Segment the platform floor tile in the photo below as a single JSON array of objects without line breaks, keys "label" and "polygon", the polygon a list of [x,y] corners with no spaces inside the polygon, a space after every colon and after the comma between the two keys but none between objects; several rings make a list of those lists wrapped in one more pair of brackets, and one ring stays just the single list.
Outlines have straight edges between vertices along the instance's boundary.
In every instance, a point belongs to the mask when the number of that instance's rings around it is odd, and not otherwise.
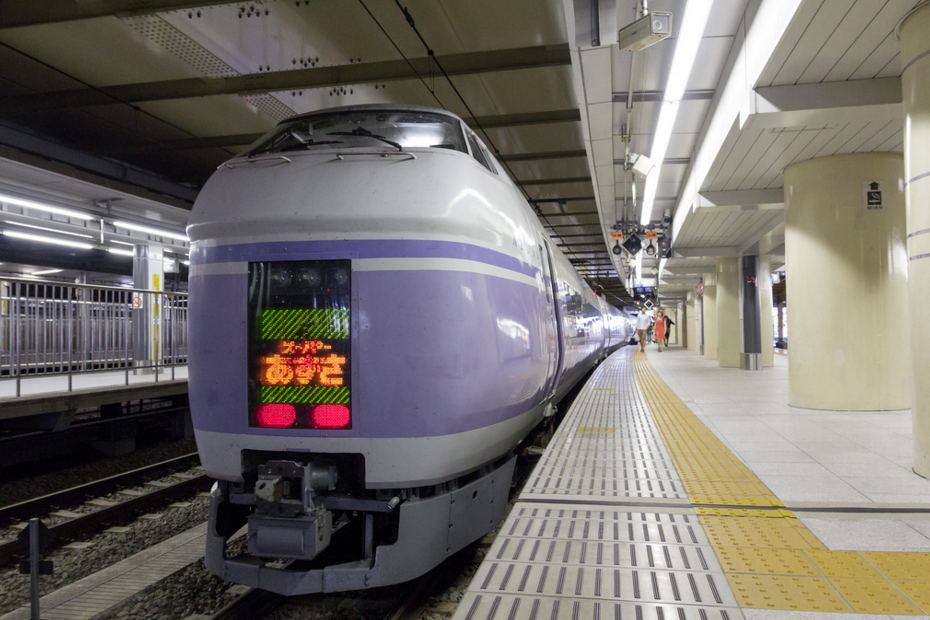
[{"label": "platform floor tile", "polygon": [[619,351],[603,363],[580,392],[481,564],[454,616],[454,620],[557,620],[561,619],[712,620],[738,620],[744,618],[696,512],[688,505],[686,491],[634,378],[631,351]]},{"label": "platform floor tile", "polygon": [[635,365],[645,400],[654,416],[690,500],[721,564],[738,603],[743,608],[792,612],[880,614],[884,616],[922,615],[930,611],[930,553],[830,551],[791,511],[783,508],[762,509],[766,502],[773,507],[784,506],[674,393],[652,368],[645,356],[636,354]]},{"label": "platform floor tile", "polygon": [[[45,620],[86,620],[97,615],[203,557],[207,527],[204,523],[87,577],[40,598],[41,617]],[[31,616],[28,605],[2,616],[0,620],[26,620]]]}]

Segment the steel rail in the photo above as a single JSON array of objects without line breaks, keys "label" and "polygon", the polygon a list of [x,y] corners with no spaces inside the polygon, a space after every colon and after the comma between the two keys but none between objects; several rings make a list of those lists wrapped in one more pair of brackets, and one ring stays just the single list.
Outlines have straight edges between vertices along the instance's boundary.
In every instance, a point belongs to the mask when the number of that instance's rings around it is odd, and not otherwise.
[{"label": "steel rail", "polygon": [[[49,527],[54,537],[55,544],[93,533],[102,527],[129,519],[141,512],[160,508],[167,504],[191,495],[197,492],[209,489],[213,482],[208,476],[202,475],[181,481],[168,487],[157,489],[136,497],[129,498],[112,506],[91,512]],[[7,565],[27,552],[26,545],[17,539],[0,544],[0,566]]]}]

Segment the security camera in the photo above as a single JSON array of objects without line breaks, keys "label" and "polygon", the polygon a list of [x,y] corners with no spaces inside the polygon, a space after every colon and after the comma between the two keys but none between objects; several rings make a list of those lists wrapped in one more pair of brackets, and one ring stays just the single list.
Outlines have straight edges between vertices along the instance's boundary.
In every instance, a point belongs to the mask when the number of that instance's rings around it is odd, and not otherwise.
[{"label": "security camera", "polygon": [[619,46],[622,51],[638,51],[650,46],[670,36],[672,28],[672,14],[667,12],[652,12],[619,30],[618,36]]}]

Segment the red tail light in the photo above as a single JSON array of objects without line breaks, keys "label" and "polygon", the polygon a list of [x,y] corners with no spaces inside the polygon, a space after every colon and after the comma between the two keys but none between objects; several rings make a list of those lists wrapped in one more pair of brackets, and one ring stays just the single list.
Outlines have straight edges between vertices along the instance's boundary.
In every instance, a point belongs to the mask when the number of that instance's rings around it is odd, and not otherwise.
[{"label": "red tail light", "polygon": [[291,426],[296,422],[297,414],[294,405],[274,403],[261,405],[256,409],[256,420],[259,427],[274,428],[286,428]]},{"label": "red tail light", "polygon": [[328,429],[341,429],[349,426],[351,419],[351,413],[349,408],[344,405],[334,404],[325,404],[314,407],[311,416],[311,426],[315,428]]}]

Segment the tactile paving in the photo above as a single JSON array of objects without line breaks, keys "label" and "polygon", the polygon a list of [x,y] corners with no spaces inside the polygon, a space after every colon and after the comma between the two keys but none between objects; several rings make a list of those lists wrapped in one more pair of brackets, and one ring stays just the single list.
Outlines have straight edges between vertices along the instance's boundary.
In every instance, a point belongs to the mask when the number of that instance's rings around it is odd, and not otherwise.
[{"label": "tactile paving", "polygon": [[749,506],[761,506],[764,499],[774,506],[783,506],[683,403],[656,374],[644,356],[637,354],[636,369],[646,399],[692,503],[731,505],[700,506],[695,509],[741,606],[772,610],[912,615],[930,611],[930,553],[829,551],[788,509],[763,510]]},{"label": "tactile paving", "polygon": [[873,566],[885,577],[889,579],[914,580],[926,579],[930,578],[930,553],[874,552],[859,552],[861,556]]},{"label": "tactile paving", "polygon": [[849,613],[850,609],[826,579],[822,578],[763,575],[747,575],[727,573],[727,579],[740,606],[761,609],[821,612]]},{"label": "tactile paving", "polygon": [[544,620],[603,618],[649,620],[737,620],[743,617],[699,519],[687,502],[686,492],[634,379],[630,351],[620,351],[602,364],[579,394],[482,562],[454,616],[455,620]]},{"label": "tactile paving", "polygon": [[794,549],[774,549],[750,547],[717,547],[716,551],[718,559],[726,572],[797,576],[821,576],[817,568],[802,551]]},{"label": "tactile paving", "polygon": [[930,580],[893,580],[891,583],[910,599],[914,603],[926,614],[930,614]]},{"label": "tactile paving", "polygon": [[883,579],[834,578],[829,581],[856,613],[910,615],[922,615],[921,611],[915,606],[890,583]]},{"label": "tactile paving", "polygon": [[820,571],[828,578],[851,578],[868,579],[881,578],[880,574],[856,552],[850,551],[815,550],[805,550],[806,554]]}]

